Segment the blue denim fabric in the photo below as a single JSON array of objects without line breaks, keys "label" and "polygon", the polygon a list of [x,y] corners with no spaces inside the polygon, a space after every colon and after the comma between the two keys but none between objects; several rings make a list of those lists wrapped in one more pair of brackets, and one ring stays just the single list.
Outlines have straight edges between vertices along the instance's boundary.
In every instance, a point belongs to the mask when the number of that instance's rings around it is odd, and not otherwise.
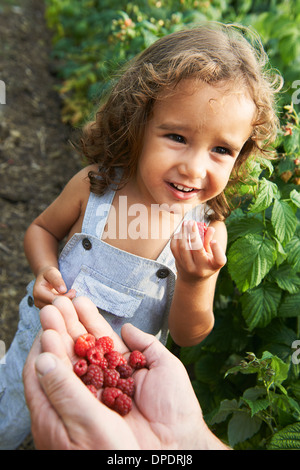
[{"label": "blue denim fabric", "polygon": [[[97,306],[100,312],[107,320],[118,334],[123,324],[129,322],[143,330],[157,336],[162,343],[166,342],[168,331],[168,314],[173,294],[176,276],[175,261],[170,249],[170,241],[156,260],[151,260],[134,255],[118,249],[101,240],[107,217],[115,192],[110,190],[100,197],[91,192],[86,210],[81,233],[77,233],[68,241],[59,258],[59,268],[68,288],[75,288],[78,296],[83,295],[89,297]],[[40,327],[39,310],[33,306],[32,297],[33,280],[28,286],[26,295],[20,304],[20,320],[18,330],[12,344],[5,357],[5,364],[0,365],[0,449],[15,449],[24,439],[30,431],[30,417],[25,403],[22,379],[22,370],[27,356]],[[204,221],[204,206],[199,206],[184,218]]]},{"label": "blue denim fabric", "polygon": [[8,351],[7,352],[0,367],[0,450],[11,450],[17,448],[23,441],[29,433],[31,424],[29,412],[25,403],[22,373],[25,362],[34,340],[41,328],[39,314],[39,310],[33,304],[32,290],[34,282],[33,280],[27,287],[27,294],[22,300],[20,304],[20,317],[17,332]]}]

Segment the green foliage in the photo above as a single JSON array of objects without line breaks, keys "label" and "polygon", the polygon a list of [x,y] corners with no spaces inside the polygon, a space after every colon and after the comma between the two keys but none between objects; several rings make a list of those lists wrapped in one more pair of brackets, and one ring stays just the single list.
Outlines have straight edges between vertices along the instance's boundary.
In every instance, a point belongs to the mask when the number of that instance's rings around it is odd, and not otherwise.
[{"label": "green foliage", "polygon": [[241,23],[252,27],[258,31],[273,65],[283,74],[285,85],[279,105],[282,127],[274,147],[274,160],[253,158],[247,162],[248,178],[226,192],[235,209],[227,221],[229,239],[227,255],[228,263],[220,272],[215,299],[215,326],[211,334],[199,345],[189,348],[180,348],[179,356],[188,369],[207,422],[215,434],[236,449],[299,449],[300,435],[300,307],[300,235],[299,219],[300,197],[300,125],[297,105],[300,101],[300,0],[210,0],[137,0],[129,4],[123,0],[46,0],[48,23],[55,33],[53,51],[61,84],[58,88],[63,100],[63,120],[76,126],[88,119],[126,62],[161,36],[203,20]]},{"label": "green foliage", "polygon": [[286,104],[291,101],[291,96],[294,92],[299,103],[297,92],[293,87],[300,88],[300,81],[296,83],[300,75],[300,45],[299,36],[300,0],[291,2],[287,1],[266,0],[262,2],[255,0],[207,0],[137,0],[133,2],[101,0],[46,0],[46,15],[48,23],[54,33],[54,43],[53,54],[57,62],[57,71],[62,81],[58,88],[63,100],[63,120],[75,126],[90,118],[101,97],[105,93],[124,64],[160,37],[175,31],[206,20],[220,21],[226,23],[239,23],[253,27],[261,34],[266,49],[270,56],[274,67],[278,67],[284,76],[286,93],[282,97]]}]

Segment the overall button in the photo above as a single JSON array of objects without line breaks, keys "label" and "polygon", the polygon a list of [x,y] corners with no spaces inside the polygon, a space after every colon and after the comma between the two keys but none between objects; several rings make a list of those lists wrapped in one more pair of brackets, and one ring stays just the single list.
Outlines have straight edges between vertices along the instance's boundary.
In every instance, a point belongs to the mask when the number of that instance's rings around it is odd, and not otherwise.
[{"label": "overall button", "polygon": [[156,273],[157,277],[162,279],[168,277],[169,273],[169,270],[166,268],[163,268],[159,269]]},{"label": "overall button", "polygon": [[31,307],[33,307],[34,303],[34,300],[32,296],[28,296],[27,303],[28,301],[28,306]]},{"label": "overall button", "polygon": [[85,250],[90,250],[92,248],[92,244],[88,238],[85,238],[82,240],[82,244]]}]

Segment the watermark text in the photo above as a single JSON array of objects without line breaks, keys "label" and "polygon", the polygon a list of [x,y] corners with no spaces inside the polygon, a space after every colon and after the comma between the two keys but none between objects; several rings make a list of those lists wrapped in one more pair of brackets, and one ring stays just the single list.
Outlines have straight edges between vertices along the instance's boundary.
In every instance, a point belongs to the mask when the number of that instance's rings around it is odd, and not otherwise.
[{"label": "watermark text", "polygon": [[296,349],[296,350],[292,355],[292,363],[296,365],[300,364],[300,340],[295,340],[292,344],[292,349]]},{"label": "watermark text", "polygon": [[300,102],[300,80],[295,80],[292,84],[292,88],[295,89],[296,89],[292,95],[292,103],[295,104],[299,104]]},{"label": "watermark text", "polygon": [[1,340],[0,341],[0,365],[3,364],[5,364],[5,359],[6,349],[5,342]]},{"label": "watermark text", "polygon": [[0,80],[0,104],[6,104],[6,86],[4,81],[2,80]]}]

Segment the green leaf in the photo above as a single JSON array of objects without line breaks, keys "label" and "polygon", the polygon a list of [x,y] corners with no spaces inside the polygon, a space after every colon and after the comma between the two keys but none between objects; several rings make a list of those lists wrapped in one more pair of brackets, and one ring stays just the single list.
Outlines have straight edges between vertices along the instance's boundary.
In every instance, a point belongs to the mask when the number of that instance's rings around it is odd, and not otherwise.
[{"label": "green leaf", "polygon": [[230,400],[226,399],[221,402],[219,409],[212,417],[209,421],[210,426],[211,425],[216,424],[225,421],[230,414],[239,409],[239,405],[236,399],[235,399]]},{"label": "green leaf", "polygon": [[250,234],[235,241],[228,251],[228,269],[239,290],[242,292],[257,286],[267,274],[275,263],[277,253],[273,242],[258,234],[254,235]]},{"label": "green leaf", "polygon": [[297,127],[293,127],[292,130],[292,134],[285,137],[284,142],[283,140],[285,152],[289,154],[293,153],[299,150],[300,138],[300,131]]},{"label": "green leaf", "polygon": [[264,229],[264,226],[262,218],[257,216],[258,215],[250,214],[249,215],[243,216],[232,220],[227,224],[228,230],[228,238],[230,243],[234,241],[238,238],[242,237],[248,234],[262,233]]},{"label": "green leaf", "polygon": [[[271,367],[275,373],[273,377],[272,378],[272,383],[273,383],[277,386],[279,386],[285,381],[288,375],[290,364],[287,364],[278,357],[274,355],[272,355],[271,363]],[[284,388],[280,387],[281,391],[284,393],[286,393]],[[264,359],[264,355],[263,354],[262,359],[263,360]]]},{"label": "green leaf", "polygon": [[300,422],[293,424],[286,427],[273,435],[268,448],[271,450],[300,450]]},{"label": "green leaf", "polygon": [[264,210],[270,206],[274,198],[279,192],[278,188],[276,184],[271,182],[264,178],[262,178],[259,185],[259,189],[256,198],[249,208],[249,212],[260,212]]},{"label": "green leaf", "polygon": [[296,271],[300,271],[300,239],[298,236],[294,236],[285,246],[285,250],[287,254],[287,261]]},{"label": "green leaf", "polygon": [[299,208],[300,208],[300,193],[295,189],[291,191],[290,196],[291,201]]},{"label": "green leaf", "polygon": [[281,297],[281,292],[276,286],[269,284],[263,284],[256,288],[245,293],[241,298],[242,308],[242,313],[247,325],[251,331],[257,327],[264,327],[270,323],[272,319],[276,316]]},{"label": "green leaf", "polygon": [[296,293],[298,294],[291,295],[287,295],[284,299],[279,308],[278,315],[278,316],[283,317],[295,317],[299,315],[300,315],[300,292]]},{"label": "green leaf", "polygon": [[287,242],[291,239],[295,232],[297,224],[297,219],[291,206],[285,201],[275,199],[274,204],[272,211],[271,221],[276,235],[281,242]]},{"label": "green leaf", "polygon": [[282,263],[276,270],[272,269],[270,273],[270,278],[275,281],[280,289],[287,290],[289,293],[294,294],[298,292],[300,288],[300,277],[294,269],[287,263]]},{"label": "green leaf", "polygon": [[268,344],[272,343],[286,346],[290,349],[292,344],[297,338],[297,332],[285,325],[283,321],[278,318],[268,325],[268,328],[262,330],[257,332],[259,336],[264,342],[264,344]]},{"label": "green leaf", "polygon": [[237,444],[246,440],[250,438],[259,431],[262,423],[262,420],[255,416],[251,417],[249,413],[245,411],[236,411],[233,415],[229,422],[228,427],[228,436],[229,444],[232,448]]},{"label": "green leaf", "polygon": [[268,408],[270,404],[269,400],[266,398],[262,399],[258,399],[254,401],[252,401],[248,399],[243,398],[243,401],[249,406],[251,413],[251,417],[252,417],[259,412],[264,410]]}]

